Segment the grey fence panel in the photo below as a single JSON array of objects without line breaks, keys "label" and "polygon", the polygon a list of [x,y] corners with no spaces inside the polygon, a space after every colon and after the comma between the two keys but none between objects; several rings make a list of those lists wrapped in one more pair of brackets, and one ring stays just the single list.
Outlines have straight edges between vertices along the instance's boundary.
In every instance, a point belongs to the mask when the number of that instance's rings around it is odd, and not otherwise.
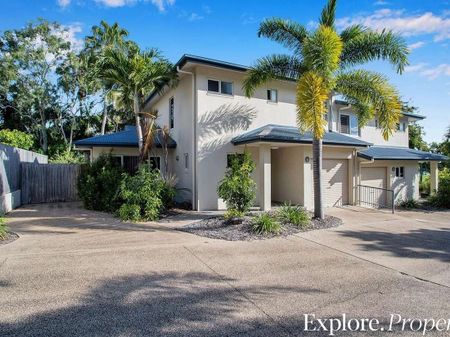
[{"label": "grey fence panel", "polygon": [[2,196],[16,191],[20,189],[20,182],[21,176],[20,171],[21,163],[37,163],[44,164],[48,162],[48,157],[44,155],[16,148],[0,143],[0,196]]},{"label": "grey fence panel", "polygon": [[21,194],[22,204],[28,204],[54,202],[73,201],[79,200],[77,189],[77,180],[81,169],[80,165],[72,164],[37,164],[23,163],[21,168],[22,174]]}]

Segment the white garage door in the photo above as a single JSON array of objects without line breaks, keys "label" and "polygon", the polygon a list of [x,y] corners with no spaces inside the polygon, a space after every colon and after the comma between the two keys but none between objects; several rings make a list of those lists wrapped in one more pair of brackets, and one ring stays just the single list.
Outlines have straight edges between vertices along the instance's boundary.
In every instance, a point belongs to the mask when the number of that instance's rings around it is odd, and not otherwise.
[{"label": "white garage door", "polygon": [[324,159],[323,162],[322,174],[323,182],[324,201],[325,207],[339,206],[343,205],[348,204],[348,167],[347,160],[340,160]]},{"label": "white garage door", "polygon": [[[361,185],[368,186],[385,189],[386,187],[386,167],[361,167]],[[386,206],[386,192],[382,190],[366,188],[362,187],[360,193],[361,202],[367,205],[372,206]]]}]

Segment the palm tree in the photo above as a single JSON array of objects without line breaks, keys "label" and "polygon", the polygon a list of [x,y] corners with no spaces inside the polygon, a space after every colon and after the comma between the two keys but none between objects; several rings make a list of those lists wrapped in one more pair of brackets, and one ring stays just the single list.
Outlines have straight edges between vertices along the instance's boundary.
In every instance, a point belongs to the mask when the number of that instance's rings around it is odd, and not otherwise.
[{"label": "palm tree", "polygon": [[[97,80],[96,74],[98,63],[101,59],[104,52],[108,49],[120,49],[125,47],[127,43],[125,39],[128,35],[128,31],[122,28],[116,23],[110,25],[106,22],[102,20],[99,26],[93,26],[91,30],[92,31],[92,35],[85,37],[85,52],[89,57],[90,63],[92,63],[92,79],[93,81]],[[107,101],[110,88],[107,88],[105,84],[97,81],[97,85],[102,91],[101,95],[103,98],[103,111],[102,116],[101,135],[105,134],[106,125],[108,116],[108,108]]]},{"label": "palm tree", "polygon": [[292,55],[272,55],[258,59],[255,64],[249,71],[243,85],[246,96],[250,97],[256,88],[271,80],[296,80],[297,123],[301,132],[312,131],[313,138],[314,215],[318,218],[324,219],[322,195],[321,171],[322,167],[322,139],[325,133],[327,106],[331,108],[331,97],[337,93],[342,94],[352,106],[358,117],[360,128],[376,115],[385,140],[394,132],[401,113],[401,104],[396,89],[390,85],[385,77],[376,73],[352,67],[375,60],[385,60],[390,62],[400,74],[407,64],[408,49],[404,40],[393,32],[386,30],[377,32],[360,25],[349,26],[339,34],[335,27],[336,0],[329,0],[322,11],[318,28],[311,32],[303,25],[290,21],[277,18],[267,19],[260,24],[258,36],[263,36],[280,43],[292,51]]},{"label": "palm tree", "polygon": [[[177,74],[172,64],[160,55],[159,50],[153,49],[146,51],[141,51],[137,45],[133,44],[124,49],[106,49],[101,64],[100,77],[112,86],[111,94],[115,108],[133,112],[138,136],[138,145],[142,161],[148,149],[144,145],[143,134],[144,136],[143,127],[140,120],[143,113],[141,109],[144,98],[154,90],[162,90],[166,84],[172,85],[176,83]],[[153,126],[146,129],[153,130]]]}]

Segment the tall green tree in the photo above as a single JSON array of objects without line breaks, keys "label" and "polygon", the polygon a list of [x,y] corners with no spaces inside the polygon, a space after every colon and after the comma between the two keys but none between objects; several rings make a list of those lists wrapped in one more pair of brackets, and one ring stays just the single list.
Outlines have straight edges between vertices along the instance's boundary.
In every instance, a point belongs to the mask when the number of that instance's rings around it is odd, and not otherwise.
[{"label": "tall green tree", "polygon": [[313,135],[314,214],[318,218],[324,219],[322,181],[321,175],[322,167],[322,139],[325,133],[326,122],[325,115],[331,106],[332,96],[339,92],[351,105],[358,118],[361,127],[377,115],[382,134],[386,140],[395,130],[401,113],[401,104],[396,89],[390,85],[385,77],[380,74],[352,67],[376,60],[385,60],[390,62],[400,74],[407,64],[408,49],[404,40],[393,32],[385,30],[378,33],[360,25],[353,25],[338,33],[335,27],[336,0],[329,0],[323,9],[319,21],[319,27],[313,31],[298,23],[278,18],[265,19],[260,25],[258,35],[266,37],[281,44],[292,52],[290,55],[272,55],[259,59],[249,71],[243,85],[246,94],[249,98],[256,89],[271,80],[278,79],[294,79],[297,83],[297,122],[301,132],[310,131]]},{"label": "tall green tree", "polygon": [[117,22],[111,25],[102,20],[98,26],[93,26],[91,30],[92,34],[86,37],[85,42],[85,47],[83,52],[87,57],[87,61],[89,62],[91,71],[88,75],[90,75],[91,79],[95,84],[103,100],[102,122],[101,127],[101,135],[105,134],[108,117],[108,94],[112,88],[108,84],[108,82],[102,81],[100,77],[97,76],[105,51],[109,49],[116,49],[118,50],[126,48],[127,43],[126,38],[128,35],[128,31],[121,27]]},{"label": "tall green tree", "polygon": [[19,123],[20,129],[37,135],[42,151],[47,154],[48,148],[48,128],[52,126],[52,117],[58,105],[57,88],[55,78],[55,70],[64,60],[71,49],[71,43],[66,39],[67,34],[66,29],[57,23],[50,23],[44,20],[40,20],[36,23],[30,23],[25,28],[5,31],[0,39],[0,60],[1,72],[0,99],[4,122],[5,124],[5,116],[12,117]]},{"label": "tall green tree", "polygon": [[159,51],[153,49],[146,51],[141,51],[137,45],[130,45],[125,49],[120,49],[112,48],[106,50],[102,59],[100,74],[101,78],[111,85],[111,95],[114,99],[114,105],[119,109],[133,112],[138,136],[138,145],[142,161],[144,158],[144,148],[143,143],[144,127],[141,122],[142,108],[145,97],[150,94],[153,90],[162,90],[165,85],[170,85],[176,83],[177,74],[172,64],[161,55]]}]

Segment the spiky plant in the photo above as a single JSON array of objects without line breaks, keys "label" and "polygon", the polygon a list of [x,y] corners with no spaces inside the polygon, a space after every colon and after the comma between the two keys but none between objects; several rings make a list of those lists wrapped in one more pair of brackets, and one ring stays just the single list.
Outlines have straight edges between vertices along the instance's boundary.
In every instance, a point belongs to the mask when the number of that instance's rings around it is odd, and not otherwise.
[{"label": "spiky plant", "polygon": [[350,103],[358,117],[360,127],[376,116],[384,138],[386,139],[394,132],[401,113],[401,104],[396,89],[390,85],[383,75],[371,71],[351,69],[355,66],[375,60],[385,60],[390,62],[400,74],[407,64],[408,49],[404,40],[389,30],[374,31],[360,25],[351,25],[338,34],[335,27],[336,0],[329,0],[322,11],[318,28],[313,31],[298,23],[278,18],[265,19],[260,25],[258,36],[263,36],[275,41],[292,51],[292,55],[271,55],[258,59],[255,64],[249,71],[243,85],[244,93],[250,98],[256,88],[272,80],[295,80],[297,84],[297,122],[301,132],[310,131],[313,135],[314,216],[318,218],[324,219],[321,175],[322,165],[322,142],[326,124],[325,115],[331,106],[331,97],[338,92]]}]

